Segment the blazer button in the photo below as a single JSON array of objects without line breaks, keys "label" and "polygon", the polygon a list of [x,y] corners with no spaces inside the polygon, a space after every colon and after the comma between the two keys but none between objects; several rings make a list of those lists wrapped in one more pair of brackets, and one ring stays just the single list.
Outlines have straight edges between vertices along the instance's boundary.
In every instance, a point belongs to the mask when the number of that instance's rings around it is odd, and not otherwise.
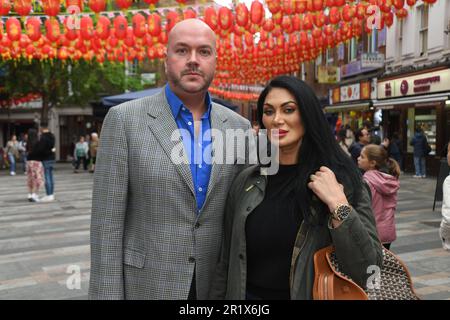
[{"label": "blazer button", "polygon": [[200,223],[197,222],[195,225],[195,227],[197,230],[200,226]]},{"label": "blazer button", "polygon": [[239,259],[243,260],[244,259],[244,255],[243,254],[239,254]]},{"label": "blazer button", "polygon": [[247,209],[246,209],[248,212],[251,211],[252,208],[251,207],[247,207]]},{"label": "blazer button", "polygon": [[195,258],[193,257],[189,257],[189,261],[190,263],[194,263],[195,262]]}]

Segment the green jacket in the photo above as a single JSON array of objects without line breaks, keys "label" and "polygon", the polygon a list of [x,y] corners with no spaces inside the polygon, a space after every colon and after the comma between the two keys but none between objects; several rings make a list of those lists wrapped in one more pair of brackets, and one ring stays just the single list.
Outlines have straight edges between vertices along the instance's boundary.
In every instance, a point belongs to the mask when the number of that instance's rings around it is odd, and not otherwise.
[{"label": "green jacket", "polygon": [[[377,234],[375,221],[371,207],[370,191],[362,179],[359,187],[362,191],[359,203],[352,203],[353,190],[345,190],[346,196],[353,208],[352,212],[338,228],[334,229],[330,227],[329,222],[321,223],[319,217],[318,210],[323,210],[319,200],[314,195],[311,207],[312,217],[312,222],[308,224],[303,222],[299,229],[293,251],[290,276],[290,287],[291,299],[312,299],[312,295],[314,280],[314,269],[313,256],[316,251],[331,244],[335,245],[336,253],[342,271],[351,277],[355,282],[364,288],[367,279],[371,274],[366,272],[369,265],[382,265],[382,249]],[[246,291],[246,244],[245,225],[247,216],[264,200],[267,176],[261,175],[258,166],[252,166],[242,171],[236,178],[231,187],[226,207],[224,226],[224,240],[220,259],[210,293],[210,299],[245,299]]]}]

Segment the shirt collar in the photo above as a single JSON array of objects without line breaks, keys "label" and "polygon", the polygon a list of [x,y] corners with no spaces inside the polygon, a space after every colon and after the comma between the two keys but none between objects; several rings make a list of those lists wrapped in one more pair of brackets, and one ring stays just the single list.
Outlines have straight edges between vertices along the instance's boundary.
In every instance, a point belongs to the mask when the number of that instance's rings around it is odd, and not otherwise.
[{"label": "shirt collar", "polygon": [[[169,84],[166,84],[165,91],[166,97],[168,102],[171,109],[171,111],[175,119],[177,118],[182,107],[184,106],[183,103],[170,88]],[[205,98],[205,102],[207,106],[207,110],[206,113],[201,117],[204,118],[209,118],[211,110],[212,103],[211,98],[209,92],[207,92]]]}]

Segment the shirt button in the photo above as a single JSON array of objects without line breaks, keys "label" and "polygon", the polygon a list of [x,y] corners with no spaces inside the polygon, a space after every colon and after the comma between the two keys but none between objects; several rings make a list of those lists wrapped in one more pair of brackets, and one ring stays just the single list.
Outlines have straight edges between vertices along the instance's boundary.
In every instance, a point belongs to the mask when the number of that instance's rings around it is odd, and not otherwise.
[{"label": "shirt button", "polygon": [[190,127],[192,124],[192,122],[189,121],[188,124]]},{"label": "shirt button", "polygon": [[183,106],[182,109],[183,111],[187,111],[186,110]]},{"label": "shirt button", "polygon": [[252,208],[251,207],[247,207],[247,211],[251,211]]},{"label": "shirt button", "polygon": [[198,191],[202,192],[204,190],[200,187],[199,186]]},{"label": "shirt button", "polygon": [[197,230],[200,226],[200,223],[197,222],[195,225],[195,227]]},{"label": "shirt button", "polygon": [[239,254],[239,259],[243,260],[244,259],[244,255],[243,254]]},{"label": "shirt button", "polygon": [[189,261],[190,263],[194,263],[195,262],[195,258],[193,257],[189,257]]},{"label": "shirt button", "polygon": [[201,164],[197,167],[202,168],[202,165]]}]

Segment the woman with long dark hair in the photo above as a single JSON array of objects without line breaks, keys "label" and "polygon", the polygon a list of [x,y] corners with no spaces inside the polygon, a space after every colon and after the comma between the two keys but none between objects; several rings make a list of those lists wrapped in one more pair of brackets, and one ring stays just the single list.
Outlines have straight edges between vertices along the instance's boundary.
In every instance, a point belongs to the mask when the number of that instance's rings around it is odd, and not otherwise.
[{"label": "woman with long dark hair", "polygon": [[368,191],[356,166],[337,143],[330,130],[315,93],[302,80],[289,76],[281,76],[272,80],[262,92],[258,101],[258,115],[261,128],[267,130],[268,140],[278,148],[279,170],[275,175],[261,175],[260,165],[247,168],[236,178],[230,190],[225,217],[225,233],[221,256],[217,269],[217,274],[211,290],[211,299],[312,299],[314,279],[314,253],[333,243],[342,271],[362,287],[366,287],[366,280],[370,275],[366,269],[372,265],[382,265],[382,249],[378,239]]}]

